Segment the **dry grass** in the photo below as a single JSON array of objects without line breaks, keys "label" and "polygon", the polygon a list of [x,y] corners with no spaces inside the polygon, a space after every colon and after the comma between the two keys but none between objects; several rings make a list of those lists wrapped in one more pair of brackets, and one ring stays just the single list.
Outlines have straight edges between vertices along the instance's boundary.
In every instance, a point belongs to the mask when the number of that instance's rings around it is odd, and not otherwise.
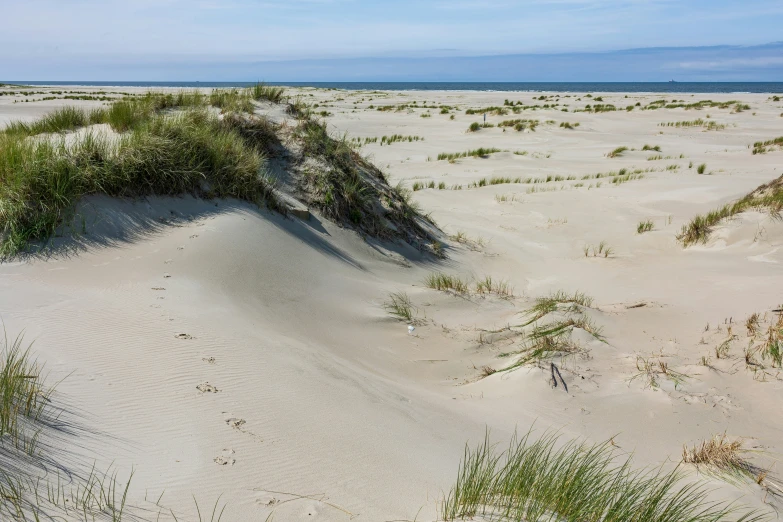
[{"label": "dry grass", "polygon": [[628,382],[632,382],[638,379],[643,379],[646,387],[657,389],[660,385],[659,379],[663,377],[673,382],[676,389],[684,383],[689,377],[688,375],[674,370],[670,368],[668,363],[659,358],[645,358],[637,355],[636,365],[638,373],[631,378]]},{"label": "dry grass", "polygon": [[770,486],[777,487],[777,485],[770,482],[765,484],[769,479],[769,470],[754,465],[749,458],[753,450],[746,448],[746,442],[743,438],[729,439],[724,432],[691,447],[684,444],[682,454],[682,462],[695,465],[698,469],[709,474],[732,481],[740,481],[745,480],[752,481],[764,487]]}]

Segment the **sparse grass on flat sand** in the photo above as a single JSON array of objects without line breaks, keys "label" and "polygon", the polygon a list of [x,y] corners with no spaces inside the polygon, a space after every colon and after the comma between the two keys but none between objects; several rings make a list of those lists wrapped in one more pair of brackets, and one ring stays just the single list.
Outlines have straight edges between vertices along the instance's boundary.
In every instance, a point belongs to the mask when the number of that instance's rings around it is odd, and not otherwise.
[{"label": "sparse grass on flat sand", "polygon": [[682,484],[684,475],[679,468],[666,472],[659,468],[634,470],[630,457],[620,457],[610,442],[591,444],[579,440],[562,442],[558,435],[550,432],[535,440],[529,432],[521,437],[513,437],[506,451],[499,451],[489,441],[489,436],[474,448],[466,446],[455,484],[446,496],[442,508],[441,517],[447,521],[477,517],[500,521],[558,521],[562,520],[616,522],[754,522],[767,519],[754,512],[749,512],[734,504],[713,501],[705,484],[693,482]]},{"label": "sparse grass on flat sand", "polygon": [[612,158],[618,157],[622,155],[625,152],[629,150],[628,147],[624,146],[620,146],[615,149],[609,153],[608,152],[607,157]]},{"label": "sparse grass on flat sand", "polygon": [[439,153],[436,160],[447,160],[450,162],[463,158],[475,157],[480,158],[486,158],[491,154],[502,152],[504,150],[492,147],[486,148],[483,147],[458,153]]},{"label": "sparse grass on flat sand", "polygon": [[[503,371],[512,370],[531,363],[535,364],[555,358],[567,357],[585,352],[585,348],[571,338],[574,329],[583,330],[598,340],[604,341],[600,329],[585,313],[585,309],[592,305],[593,299],[578,291],[571,295],[560,290],[546,297],[538,298],[533,306],[524,312],[525,322],[513,327],[523,329],[532,325],[532,331],[523,333],[523,341],[521,346],[503,355],[516,355],[517,359]],[[548,322],[538,322],[552,315]]]}]

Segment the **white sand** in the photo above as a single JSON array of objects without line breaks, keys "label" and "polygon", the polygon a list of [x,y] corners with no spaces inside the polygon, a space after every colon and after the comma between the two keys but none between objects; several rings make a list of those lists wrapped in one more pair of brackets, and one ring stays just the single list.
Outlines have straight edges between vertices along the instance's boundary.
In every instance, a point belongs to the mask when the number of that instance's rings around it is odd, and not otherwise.
[{"label": "white sand", "polygon": [[[598,442],[613,436],[621,451],[633,452],[638,466],[678,462],[682,447],[718,433],[747,437],[772,455],[781,453],[780,381],[775,368],[761,383],[744,367],[745,318],[754,312],[767,313],[783,301],[783,224],[755,211],[719,227],[708,244],[684,249],[674,239],[682,224],[781,175],[783,151],[753,156],[746,145],[783,134],[782,108],[765,95],[603,95],[604,102],[620,106],[657,99],[740,99],[753,109],[734,115],[727,109],[638,111],[594,114],[546,110],[487,117],[490,122],[524,117],[542,120],[535,133],[492,128],[466,134],[467,125],[482,118],[463,114],[466,108],[503,104],[504,98],[532,103],[533,93],[414,92],[384,95],[302,89],[308,100],[328,104],[330,126],[351,136],[419,135],[424,141],[362,147],[394,180],[468,184],[487,176],[534,177],[584,175],[624,168],[681,165],[678,171],[658,171],[616,187],[609,179],[557,182],[415,192],[415,198],[449,235],[459,230],[489,243],[476,251],[452,243],[444,264],[407,264],[382,254],[354,234],[317,217],[306,223],[235,203],[169,199],[125,203],[95,197],[85,206],[88,248],[71,256],[0,264],[0,315],[10,336],[23,330],[58,385],[58,398],[80,413],[92,437],[69,441],[69,448],[104,467],[113,461],[124,477],[134,468],[131,501],[148,509],[165,489],[162,505],[193,518],[192,494],[209,509],[219,494],[228,505],[223,520],[295,520],[435,520],[437,504],[452,484],[465,442],[479,442],[488,426],[494,439],[505,441],[515,428],[554,428]],[[559,289],[593,295],[607,344],[589,341],[590,359],[575,359],[562,371],[570,391],[549,386],[549,373],[534,367],[479,379],[481,366],[504,367],[510,342],[479,343],[480,330],[514,324],[534,298]],[[424,288],[421,280],[432,271],[507,279],[515,289],[516,299],[459,298]],[[637,372],[636,357],[654,354],[691,378],[677,390],[664,376],[657,391],[629,381]],[[405,325],[388,318],[381,306],[388,291],[406,290],[427,322],[409,336]],[[11,97],[0,97],[0,122],[36,117],[64,101],[13,104]],[[453,121],[437,111],[383,112],[361,108],[415,100],[461,107]],[[482,160],[434,161],[438,153],[463,151],[481,146],[528,152],[526,156],[503,152]],[[713,480],[719,496],[764,508],[760,489],[741,489]],[[657,123],[705,118],[730,125],[723,131],[659,127]],[[615,159],[604,155],[620,145],[638,149],[647,143],[678,159],[646,161],[654,152],[630,151]],[[714,348],[726,338],[729,318],[738,338],[726,359],[716,360]],[[605,241],[615,250],[611,258],[585,258],[582,247]],[[638,236],[636,223],[649,217],[656,227]],[[558,128],[560,121],[580,122],[576,131]],[[196,388],[207,382],[219,392],[203,393]],[[699,364],[702,356],[710,357],[716,371]],[[530,187],[559,190],[527,194]],[[702,162],[711,176],[695,173]],[[118,240],[117,219],[125,236]]]}]

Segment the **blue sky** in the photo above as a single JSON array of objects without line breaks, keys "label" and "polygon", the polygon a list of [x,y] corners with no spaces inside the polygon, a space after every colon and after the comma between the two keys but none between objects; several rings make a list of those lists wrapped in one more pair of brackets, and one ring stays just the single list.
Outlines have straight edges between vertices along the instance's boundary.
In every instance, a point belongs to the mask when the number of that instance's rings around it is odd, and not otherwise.
[{"label": "blue sky", "polygon": [[[261,76],[270,81],[364,79],[385,79],[396,71],[401,79],[425,79],[428,66],[453,79],[500,79],[524,81],[554,81],[558,71],[529,70],[542,64],[540,55],[554,56],[573,69],[562,75],[592,81],[643,80],[624,73],[635,58],[618,52],[615,67],[606,58],[610,52],[641,48],[675,48],[666,56],[656,55],[656,74],[676,73],[681,63],[681,79],[783,80],[783,56],[779,50],[755,46],[783,40],[783,0],[524,0],[399,0],[395,1],[341,0],[122,0],[0,0],[0,79],[33,80],[253,80]],[[474,57],[524,54],[526,67],[510,79],[508,67],[518,67],[524,62],[482,61]],[[714,50],[700,51],[691,47],[732,45],[730,56]]]}]

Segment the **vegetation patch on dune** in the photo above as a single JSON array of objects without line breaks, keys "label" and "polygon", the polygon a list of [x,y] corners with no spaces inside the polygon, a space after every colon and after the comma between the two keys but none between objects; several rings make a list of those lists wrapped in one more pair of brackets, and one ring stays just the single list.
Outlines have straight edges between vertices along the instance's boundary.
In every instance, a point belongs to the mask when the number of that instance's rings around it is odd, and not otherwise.
[{"label": "vegetation patch on dune", "polygon": [[723,206],[704,215],[697,215],[689,223],[685,224],[677,238],[685,246],[695,243],[706,243],[714,227],[722,221],[747,210],[755,208],[768,210],[774,216],[779,216],[783,207],[783,175],[769,183],[762,185],[739,200]]},{"label": "vegetation patch on dune", "polygon": [[[247,89],[214,90],[209,94],[183,91],[177,94],[152,94],[116,102],[107,107],[92,110],[64,107],[33,123],[14,122],[0,133],[0,255],[16,255],[34,241],[48,240],[60,226],[71,221],[77,203],[86,195],[101,194],[117,197],[190,194],[205,198],[236,198],[286,212],[279,196],[279,180],[270,175],[267,161],[274,156],[280,161],[292,185],[300,189],[296,196],[321,209],[328,217],[374,237],[402,239],[425,250],[435,241],[426,219],[421,216],[404,188],[389,186],[382,172],[358,154],[345,137],[337,140],[328,134],[325,124],[315,119],[306,105],[297,99],[285,107],[298,121],[294,128],[275,124],[254,112],[259,101],[282,105],[287,100],[282,89],[259,84]],[[108,124],[115,134],[94,132],[89,125]],[[81,128],[79,133],[60,135]]]},{"label": "vegetation patch on dune", "polygon": [[753,144],[752,154],[763,154],[772,150],[783,148],[783,136],[769,140],[763,141],[758,141]]},{"label": "vegetation patch on dune", "polygon": [[441,514],[444,520],[468,519],[479,516],[484,519],[502,521],[584,521],[625,522],[629,521],[660,522],[754,522],[767,519],[754,512],[743,511],[738,505],[713,501],[705,485],[694,482],[683,484],[684,473],[678,468],[668,472],[658,468],[635,470],[630,457],[620,458],[611,442],[589,444],[583,441],[569,441],[562,443],[558,435],[550,432],[535,440],[530,431],[521,437],[513,437],[507,449],[499,452],[488,437],[474,449],[467,446],[454,485],[445,497]]},{"label": "vegetation patch on dune", "polygon": [[691,127],[701,127],[708,131],[713,130],[723,130],[728,126],[725,124],[720,124],[711,120],[705,120],[700,118],[695,120],[687,121],[668,122],[660,123],[659,126],[666,127],[684,128]]},{"label": "vegetation patch on dune", "polygon": [[545,297],[537,298],[533,306],[524,312],[525,322],[513,326],[523,339],[522,343],[502,356],[516,356],[516,360],[502,370],[507,371],[529,364],[539,364],[543,362],[566,358],[578,354],[584,354],[587,349],[571,337],[575,330],[582,330],[597,340],[604,341],[600,329],[584,311],[592,306],[593,299],[578,291],[572,294],[560,291]]},{"label": "vegetation patch on dune", "polygon": [[438,161],[443,160],[447,160],[450,162],[456,161],[457,159],[473,157],[482,158],[486,158],[493,153],[503,152],[503,150],[492,147],[486,148],[482,147],[477,149],[456,153],[442,153],[438,154],[437,159]]}]

